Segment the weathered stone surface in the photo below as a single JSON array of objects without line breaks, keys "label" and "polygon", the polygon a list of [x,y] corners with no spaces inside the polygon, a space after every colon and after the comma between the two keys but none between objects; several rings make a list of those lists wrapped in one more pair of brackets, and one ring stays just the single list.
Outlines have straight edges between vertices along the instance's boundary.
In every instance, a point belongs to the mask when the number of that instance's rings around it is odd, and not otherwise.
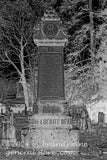
[{"label": "weathered stone surface", "polygon": [[56,53],[54,51],[52,52],[43,53],[39,53],[39,62],[38,79],[38,95],[37,93],[38,99],[43,100],[57,100],[64,99],[64,80],[63,61],[63,57],[62,53]]},{"label": "weathered stone surface", "polygon": [[98,124],[103,126],[105,123],[105,116],[103,112],[99,112],[98,115]]},{"label": "weathered stone surface", "polygon": [[29,134],[27,135],[25,147],[28,147],[48,150],[63,151],[72,151],[76,153],[78,153],[79,149],[79,131],[77,130],[73,130],[72,125],[72,118],[68,116],[58,115],[40,114],[36,114],[38,115],[33,115],[30,120],[29,130]]},{"label": "weathered stone surface", "polygon": [[33,129],[54,129],[58,128],[63,129],[72,129],[72,118],[68,116],[58,115],[41,114],[36,114],[38,115],[34,115],[31,117],[29,127]]},{"label": "weathered stone surface", "polygon": [[49,113],[54,114],[63,113],[64,112],[64,108],[63,101],[62,100],[58,101],[60,100],[47,100],[49,101],[45,100],[41,100],[43,101],[39,100],[38,103],[38,108],[39,108],[38,112],[40,113],[44,113],[48,114],[46,113],[51,114]]},{"label": "weathered stone surface", "polygon": [[[47,150],[64,151],[73,151],[77,153],[79,152],[79,134],[78,130],[59,129],[36,129],[32,130],[29,134],[29,138],[26,139],[29,139],[29,144],[31,148],[43,149]],[[25,146],[28,145],[28,141],[27,140]]]},{"label": "weathered stone surface", "polygon": [[36,130],[31,132],[32,142],[32,147],[35,148],[37,147],[38,148],[53,150],[59,151],[64,150],[66,151],[67,150],[77,151],[78,153],[79,148],[78,146],[79,142],[78,131],[74,130],[68,131],[70,130],[64,129],[59,129],[43,130],[39,129],[41,130]]}]

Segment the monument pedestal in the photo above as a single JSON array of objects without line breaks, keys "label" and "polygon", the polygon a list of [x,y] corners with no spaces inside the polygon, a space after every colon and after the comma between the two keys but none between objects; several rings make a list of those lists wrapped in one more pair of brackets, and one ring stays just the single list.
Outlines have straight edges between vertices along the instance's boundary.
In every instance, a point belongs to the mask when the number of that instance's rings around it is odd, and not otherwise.
[{"label": "monument pedestal", "polygon": [[64,100],[47,100],[49,101],[45,100],[39,100],[37,104],[38,106],[38,112],[42,114],[43,113],[44,114],[48,114],[46,113],[51,114],[56,114],[54,115],[58,114],[60,115],[60,114],[64,112],[64,107],[63,103],[64,105]]},{"label": "monument pedestal", "polygon": [[29,133],[26,138],[27,138],[27,140],[25,146],[26,147],[28,147],[28,140],[29,142],[29,147],[33,149],[40,149],[54,151],[58,152],[59,151],[70,151],[76,154],[79,152],[79,131],[73,129],[73,122],[71,117],[62,115],[60,114],[53,115],[51,114],[36,114],[38,115],[33,115],[30,120],[29,129]]}]

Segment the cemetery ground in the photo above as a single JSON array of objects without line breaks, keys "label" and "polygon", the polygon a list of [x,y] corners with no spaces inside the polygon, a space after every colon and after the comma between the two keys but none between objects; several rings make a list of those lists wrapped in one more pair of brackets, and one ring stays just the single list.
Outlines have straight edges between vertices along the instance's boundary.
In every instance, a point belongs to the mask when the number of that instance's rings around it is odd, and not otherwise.
[{"label": "cemetery ground", "polygon": [[[100,159],[106,160],[107,158],[107,154],[102,153],[105,152],[103,151],[107,152],[107,127],[95,126],[93,126],[91,130],[84,130],[80,131],[80,151],[79,155],[69,154],[62,154],[56,153],[58,154],[53,154],[50,152],[49,152],[50,154],[43,154],[46,152],[40,152],[36,151],[35,153],[38,153],[32,155],[31,151],[19,148],[9,149],[1,149],[0,152],[0,160],[35,160],[102,160]],[[22,154],[26,152],[27,154]],[[40,153],[42,154],[37,154]]]}]

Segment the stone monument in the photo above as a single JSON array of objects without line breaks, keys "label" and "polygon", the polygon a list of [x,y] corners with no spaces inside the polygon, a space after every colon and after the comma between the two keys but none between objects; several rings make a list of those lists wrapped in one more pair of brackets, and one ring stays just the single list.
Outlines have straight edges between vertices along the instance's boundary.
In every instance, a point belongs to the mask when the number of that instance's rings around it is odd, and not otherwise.
[{"label": "stone monument", "polygon": [[13,111],[11,111],[10,114],[9,120],[8,117],[5,117],[3,121],[2,122],[2,140],[1,143],[2,141],[2,146],[4,146],[8,148],[10,146],[14,146],[16,142],[15,128],[13,124]]},{"label": "stone monument", "polygon": [[64,68],[63,55],[63,51],[65,44],[67,41],[67,36],[64,31],[62,27],[60,19],[58,17],[52,8],[46,12],[45,12],[44,16],[43,16],[39,25],[35,27],[34,38],[34,42],[38,47],[38,64],[39,62],[38,71],[38,83],[37,98],[37,102],[38,114],[37,112],[33,114],[29,121],[29,132],[27,136],[26,145],[27,147],[28,145],[28,141],[29,143],[30,148],[36,148],[55,151],[73,151],[74,153],[78,153],[79,149],[79,134],[78,130],[73,130],[72,125],[72,117],[66,116],[62,113],[64,113],[64,104],[65,100],[64,89]]},{"label": "stone monument", "polygon": [[98,115],[98,125],[100,126],[104,126],[105,122],[105,116],[103,112],[99,112]]}]

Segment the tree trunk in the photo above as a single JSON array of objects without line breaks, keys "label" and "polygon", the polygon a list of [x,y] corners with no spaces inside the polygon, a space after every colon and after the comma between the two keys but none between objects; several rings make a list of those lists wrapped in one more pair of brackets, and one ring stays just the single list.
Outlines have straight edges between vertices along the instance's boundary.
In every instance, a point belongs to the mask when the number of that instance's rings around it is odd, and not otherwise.
[{"label": "tree trunk", "polygon": [[93,19],[93,15],[92,4],[92,0],[89,0],[89,7],[90,21],[90,46],[91,50],[93,53],[94,55],[94,32]]},{"label": "tree trunk", "polygon": [[90,45],[92,60],[92,67],[94,64],[95,52],[94,39],[94,28],[93,15],[92,1],[93,0],[89,0],[89,8],[90,22]]},{"label": "tree trunk", "polygon": [[23,89],[24,96],[25,102],[25,104],[28,110],[29,107],[29,99],[28,92],[27,83],[25,78],[22,74],[21,80],[23,81],[21,81]]},{"label": "tree trunk", "polygon": [[94,38],[94,27],[93,14],[93,9],[92,4],[93,0],[89,0],[89,7],[90,21],[90,44],[91,58],[91,73],[92,81],[94,81],[94,77],[95,69],[94,71],[95,63],[95,48],[94,41],[95,43]]},{"label": "tree trunk", "polygon": [[20,59],[21,63],[21,73],[22,73],[21,77],[21,81],[23,89],[24,94],[25,104],[28,110],[29,106],[29,100],[28,89],[25,75],[24,61],[24,55],[23,50],[24,52],[24,48],[21,41],[21,55]]}]

